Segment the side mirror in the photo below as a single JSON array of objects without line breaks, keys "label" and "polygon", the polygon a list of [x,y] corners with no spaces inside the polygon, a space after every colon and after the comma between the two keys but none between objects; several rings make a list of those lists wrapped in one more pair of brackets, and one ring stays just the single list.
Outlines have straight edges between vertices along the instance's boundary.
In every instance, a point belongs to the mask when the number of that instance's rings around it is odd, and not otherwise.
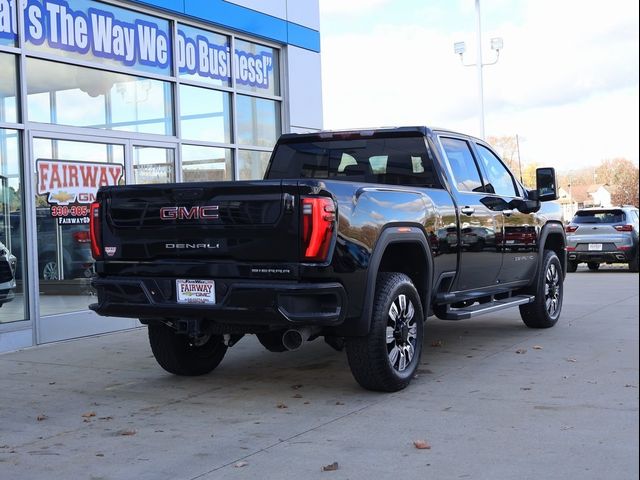
[{"label": "side mirror", "polygon": [[556,180],[555,169],[553,168],[538,168],[536,171],[536,192],[537,200],[541,202],[556,200],[558,197]]}]

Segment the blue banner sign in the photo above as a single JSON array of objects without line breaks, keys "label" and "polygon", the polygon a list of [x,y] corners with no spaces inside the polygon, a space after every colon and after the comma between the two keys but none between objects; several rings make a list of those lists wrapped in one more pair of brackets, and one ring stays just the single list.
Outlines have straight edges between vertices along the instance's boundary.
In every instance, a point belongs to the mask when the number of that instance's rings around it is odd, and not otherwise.
[{"label": "blue banner sign", "polygon": [[[30,0],[24,3],[24,21],[26,42],[37,49],[49,48],[72,57],[87,58],[92,61],[114,63],[147,71],[159,71],[166,74],[170,72],[172,55],[171,40],[168,21],[88,0]],[[238,84],[263,89],[269,89],[274,66],[273,54],[268,47],[265,51],[247,52],[236,49],[232,57],[227,37],[215,35],[225,41],[210,41],[213,37],[202,31],[187,27],[178,31],[175,58],[180,74],[190,74],[203,79],[213,79],[229,82],[233,73]],[[17,0],[0,0],[0,38],[15,42],[17,31],[15,10]]]}]

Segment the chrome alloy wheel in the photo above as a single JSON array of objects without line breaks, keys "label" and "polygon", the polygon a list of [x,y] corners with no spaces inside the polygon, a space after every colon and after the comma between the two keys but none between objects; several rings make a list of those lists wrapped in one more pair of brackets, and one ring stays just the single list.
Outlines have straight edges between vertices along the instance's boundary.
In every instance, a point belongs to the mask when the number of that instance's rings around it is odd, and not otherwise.
[{"label": "chrome alloy wheel", "polygon": [[386,332],[386,339],[389,362],[394,369],[400,372],[404,371],[411,362],[416,351],[417,325],[415,317],[415,311],[413,303],[404,294],[400,294],[391,304],[388,313]]},{"label": "chrome alloy wheel", "polygon": [[555,318],[559,314],[561,303],[561,293],[560,274],[555,263],[550,263],[547,270],[545,278],[545,304],[547,312],[551,318]]}]

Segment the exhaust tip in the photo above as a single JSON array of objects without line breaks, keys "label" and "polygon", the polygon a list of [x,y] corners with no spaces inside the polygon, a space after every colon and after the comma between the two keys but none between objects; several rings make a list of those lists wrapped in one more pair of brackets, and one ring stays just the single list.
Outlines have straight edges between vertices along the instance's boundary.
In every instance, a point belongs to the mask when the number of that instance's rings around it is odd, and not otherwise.
[{"label": "exhaust tip", "polygon": [[283,335],[282,340],[283,345],[287,350],[292,351],[299,349],[304,341],[302,333],[297,330],[291,329],[286,331]]}]

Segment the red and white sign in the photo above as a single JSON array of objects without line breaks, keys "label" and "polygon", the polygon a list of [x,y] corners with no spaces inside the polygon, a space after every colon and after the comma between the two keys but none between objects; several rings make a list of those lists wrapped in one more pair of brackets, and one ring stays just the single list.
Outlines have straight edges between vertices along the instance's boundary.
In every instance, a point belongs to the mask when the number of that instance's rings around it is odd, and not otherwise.
[{"label": "red and white sign", "polygon": [[212,280],[193,280],[177,279],[176,283],[177,303],[194,303],[215,304],[215,282]]},{"label": "red and white sign", "polygon": [[39,159],[36,161],[37,177],[37,195],[43,195],[48,194],[47,203],[54,205],[89,204],[95,200],[97,191],[102,186],[111,186],[118,185],[123,176],[123,166],[119,164],[109,163],[77,162],[57,160]]}]

